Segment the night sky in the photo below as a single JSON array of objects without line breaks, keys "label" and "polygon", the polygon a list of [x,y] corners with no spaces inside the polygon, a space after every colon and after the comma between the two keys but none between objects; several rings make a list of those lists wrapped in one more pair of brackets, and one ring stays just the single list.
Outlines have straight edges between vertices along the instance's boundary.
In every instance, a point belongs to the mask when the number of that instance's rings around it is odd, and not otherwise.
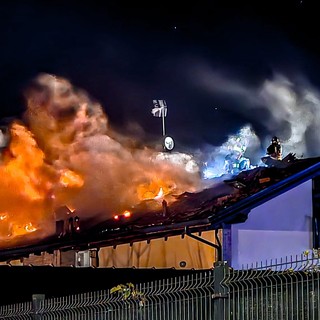
[{"label": "night sky", "polygon": [[0,1],[0,32],[1,42],[0,61],[1,101],[1,117],[20,117],[25,110],[24,91],[30,81],[40,73],[49,73],[66,78],[101,103],[109,119],[110,126],[119,131],[147,142],[155,140],[162,135],[161,121],[151,115],[152,99],[165,99],[169,108],[166,123],[167,133],[175,138],[177,150],[196,149],[218,146],[225,142],[230,134],[235,134],[243,126],[249,124],[260,139],[263,150],[272,135],[276,135],[308,156],[319,156],[320,94],[320,37],[316,6],[307,0],[272,1],[208,1],[182,2],[151,1],[145,5],[140,1]]}]

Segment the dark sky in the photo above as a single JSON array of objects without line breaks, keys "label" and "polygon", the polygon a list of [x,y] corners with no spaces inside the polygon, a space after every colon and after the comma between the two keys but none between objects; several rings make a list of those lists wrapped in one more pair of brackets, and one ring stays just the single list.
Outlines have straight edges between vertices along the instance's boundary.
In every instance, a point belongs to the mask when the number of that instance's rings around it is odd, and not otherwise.
[{"label": "dark sky", "polygon": [[318,101],[318,89],[320,85],[320,52],[319,48],[320,38],[316,6],[309,1],[201,1],[181,2],[151,1],[146,4],[141,1],[0,1],[0,26],[1,48],[0,55],[1,117],[20,117],[25,109],[23,91],[30,81],[40,73],[46,72],[67,78],[76,86],[85,90],[103,105],[112,126],[123,133],[139,135],[143,139],[161,136],[161,121],[151,115],[152,99],[165,99],[168,106],[168,116],[166,120],[167,133],[175,137],[178,148],[197,148],[221,145],[230,134],[235,134],[243,125],[250,124],[263,145],[272,135],[278,135],[291,146],[308,155],[318,155],[320,113]]}]

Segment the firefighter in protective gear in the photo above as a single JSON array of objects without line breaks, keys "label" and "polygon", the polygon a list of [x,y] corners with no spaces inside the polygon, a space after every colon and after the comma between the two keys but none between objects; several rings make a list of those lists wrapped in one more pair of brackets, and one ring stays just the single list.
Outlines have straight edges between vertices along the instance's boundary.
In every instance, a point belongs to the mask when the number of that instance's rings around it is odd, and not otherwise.
[{"label": "firefighter in protective gear", "polygon": [[278,137],[274,136],[271,141],[271,143],[268,147],[267,150],[267,154],[272,158],[278,160],[282,160],[282,147],[280,141]]}]

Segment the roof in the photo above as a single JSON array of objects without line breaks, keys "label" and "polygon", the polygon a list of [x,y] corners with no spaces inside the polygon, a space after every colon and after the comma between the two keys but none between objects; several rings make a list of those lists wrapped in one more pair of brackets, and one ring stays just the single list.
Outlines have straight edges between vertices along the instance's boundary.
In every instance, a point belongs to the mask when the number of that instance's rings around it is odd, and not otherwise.
[{"label": "roof", "polygon": [[244,222],[247,218],[250,210],[280,194],[308,180],[320,175],[320,157],[296,159],[287,163],[280,162],[268,167],[259,167],[241,172],[230,179],[223,177],[214,179],[209,187],[197,193],[186,193],[176,196],[176,201],[169,205],[164,201],[155,209],[148,200],[141,203],[133,209],[130,219],[120,220],[110,219],[79,233],[51,237],[30,245],[4,249],[0,251],[0,260],[5,261],[25,257],[32,253],[51,252],[58,249],[63,250],[83,250],[108,246],[115,246],[121,244],[174,236],[219,229],[225,225]]}]

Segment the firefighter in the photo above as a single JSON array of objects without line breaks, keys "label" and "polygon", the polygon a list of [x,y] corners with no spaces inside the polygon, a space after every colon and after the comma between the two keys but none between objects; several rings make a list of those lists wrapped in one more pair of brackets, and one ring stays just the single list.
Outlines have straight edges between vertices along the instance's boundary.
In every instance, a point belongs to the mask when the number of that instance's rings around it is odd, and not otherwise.
[{"label": "firefighter", "polygon": [[268,147],[267,150],[267,154],[272,158],[278,160],[282,160],[282,147],[280,141],[278,137],[274,136],[271,141],[271,143]]}]

